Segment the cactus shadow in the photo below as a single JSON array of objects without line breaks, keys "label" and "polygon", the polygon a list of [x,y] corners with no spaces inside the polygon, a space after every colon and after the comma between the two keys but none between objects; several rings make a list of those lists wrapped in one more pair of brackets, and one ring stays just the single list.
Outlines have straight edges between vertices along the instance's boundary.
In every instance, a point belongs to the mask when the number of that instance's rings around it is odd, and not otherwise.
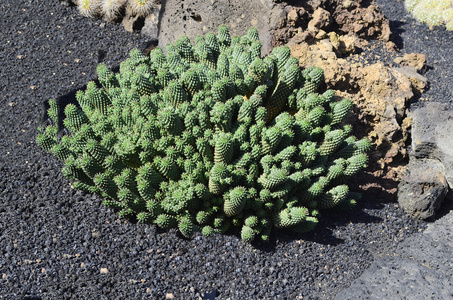
[{"label": "cactus shadow", "polygon": [[344,243],[344,240],[339,238],[335,237],[332,229],[325,226],[324,222],[320,220],[320,222],[314,230],[307,232],[303,233],[299,233],[281,229],[273,231],[271,235],[270,240],[266,242],[260,241],[254,241],[251,243],[254,248],[263,252],[268,253],[272,253],[276,251],[278,246],[281,245],[290,244],[296,242],[298,243],[303,242],[312,242],[320,244],[327,245],[335,246]]},{"label": "cactus shadow", "polygon": [[[80,105],[77,100],[76,97],[77,92],[86,90],[87,84],[76,87],[76,88],[69,90],[59,91],[56,97],[54,98],[58,106],[58,114],[56,124],[51,120],[48,113],[48,109],[50,108],[49,102],[52,98],[43,101],[41,107],[41,117],[37,127],[44,128],[49,125],[57,125],[58,129],[58,137],[61,138],[61,136],[67,132],[63,122],[65,118],[65,114],[64,111],[67,105],[73,104],[80,108]],[[94,81],[100,87],[100,84],[98,80],[94,78],[88,81]]]},{"label": "cactus shadow", "polygon": [[[58,120],[56,124],[60,133],[63,129],[64,109],[67,105],[72,104],[79,106],[78,102],[76,100],[76,95],[79,90],[84,90],[86,86],[80,86],[62,94],[56,97],[56,101],[58,105]],[[38,125],[40,127],[44,127],[53,123],[48,114],[49,104],[49,99],[42,102],[42,109],[41,118]]]},{"label": "cactus shadow", "polygon": [[[275,230],[271,236],[270,241],[266,243],[262,242],[255,242],[251,244],[256,248],[265,252],[272,252],[276,250],[277,245],[302,241],[314,242],[318,244],[334,246],[345,243],[345,240],[336,236],[338,231],[344,231],[346,226],[355,226],[355,224],[380,224],[383,220],[381,217],[374,215],[372,211],[383,209],[387,204],[395,203],[396,199],[395,194],[398,182],[393,180],[380,177],[374,175],[370,172],[361,172],[352,178],[350,185],[351,191],[362,193],[362,199],[357,201],[357,205],[350,209],[339,209],[323,210],[319,218],[319,222],[313,230],[305,233],[298,233],[285,230]],[[364,187],[364,183],[370,184]],[[357,230],[352,228],[346,230]]]}]

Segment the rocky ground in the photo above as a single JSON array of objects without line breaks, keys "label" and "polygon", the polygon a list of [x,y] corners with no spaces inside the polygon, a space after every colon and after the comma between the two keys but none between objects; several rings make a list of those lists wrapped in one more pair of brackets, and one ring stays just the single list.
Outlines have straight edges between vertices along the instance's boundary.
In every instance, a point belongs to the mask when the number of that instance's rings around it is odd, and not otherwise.
[{"label": "rocky ground", "polygon": [[[430,223],[425,231],[414,235],[404,240],[394,252],[386,253],[383,257],[376,259],[366,271],[346,289],[336,295],[335,300],[364,299],[376,300],[385,299],[434,299],[438,300],[449,299],[453,298],[453,267],[451,249],[453,245],[453,235],[451,231],[453,219],[453,213],[451,212],[432,223]],[[451,204],[444,207],[444,212],[453,209]]]},{"label": "rocky ground", "polygon": [[[80,16],[74,7],[63,6],[57,1],[40,2],[4,0],[0,4],[0,57],[2,64],[0,75],[0,236],[0,299],[71,299],[75,297],[101,299],[195,299],[214,290],[218,291],[218,299],[332,299],[363,273],[377,258],[396,251],[399,244],[425,228],[425,223],[412,220],[399,207],[392,192],[379,186],[369,186],[363,199],[354,210],[338,213],[333,211],[324,213],[318,228],[312,232],[300,235],[278,232],[269,244],[245,245],[235,233],[207,239],[199,235],[188,241],[173,231],[163,232],[153,226],[134,224],[118,218],[114,212],[103,207],[98,197],[72,190],[60,172],[61,166],[57,159],[43,152],[35,143],[36,127],[42,112],[41,103],[48,98],[60,96],[81,87],[94,77],[96,65],[103,61],[113,68],[126,58],[130,49],[137,47],[144,49],[156,41],[152,38],[125,31],[121,26]],[[363,47],[367,59],[376,61],[379,54],[385,66],[397,66],[393,59],[406,53],[422,53],[426,55],[426,66],[421,73],[430,81],[429,90],[414,99],[418,101],[453,101],[453,91],[450,84],[453,73],[453,34],[441,28],[432,30],[415,22],[404,10],[402,1],[378,0],[393,32],[393,40],[399,50],[387,56],[387,46]],[[293,31],[287,38],[297,36]],[[388,184],[394,188],[393,179]]]}]

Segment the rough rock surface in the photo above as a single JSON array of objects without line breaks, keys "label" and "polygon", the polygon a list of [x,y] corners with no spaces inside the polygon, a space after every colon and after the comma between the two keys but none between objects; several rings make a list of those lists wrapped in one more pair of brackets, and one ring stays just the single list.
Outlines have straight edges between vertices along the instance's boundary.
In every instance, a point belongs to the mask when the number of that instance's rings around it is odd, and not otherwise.
[{"label": "rough rock surface", "polygon": [[404,299],[428,299],[441,300],[453,298],[453,262],[451,252],[453,245],[453,235],[451,229],[453,222],[453,211],[430,225],[425,231],[409,238],[402,243],[394,255],[384,257],[377,260],[348,288],[336,295],[335,300],[364,299],[374,300],[387,299],[391,300]]},{"label": "rough rock surface", "polygon": [[361,37],[374,37],[386,42],[390,40],[391,33],[388,19],[383,14],[375,1],[363,0],[337,0],[333,14],[333,17],[336,23],[344,33],[352,32]]},{"label": "rough rock surface", "polygon": [[417,53],[405,53],[401,58],[401,56],[394,59],[394,62],[399,64],[403,66],[410,66],[414,67],[418,72],[426,67],[426,56],[425,54]]},{"label": "rough rock surface", "polygon": [[[453,202],[449,202],[446,206],[444,203],[445,212],[451,211],[450,212],[438,220],[433,223],[429,224],[422,234],[417,234],[407,239],[400,244],[399,249],[397,253],[403,258],[409,259],[413,259],[429,268],[439,271],[450,277],[450,282],[453,278],[453,255],[451,250],[453,247],[453,233],[452,229],[453,219],[453,211],[451,210],[453,206]],[[451,289],[449,293],[453,293],[453,289]]]},{"label": "rough rock surface", "polygon": [[275,27],[282,9],[274,5],[272,0],[254,0],[248,1],[236,0],[224,1],[214,0],[210,1],[198,0],[166,0],[160,17],[159,30],[159,46],[165,47],[167,44],[173,42],[181,36],[186,35],[192,40],[198,35],[215,31],[219,25],[226,24],[229,28],[232,35],[244,35],[250,27],[254,26],[259,30],[260,38],[263,45],[263,53],[270,52],[272,44],[272,38],[270,34],[270,30]]},{"label": "rough rock surface", "polygon": [[378,39],[386,42],[390,40],[391,34],[389,22],[375,2],[366,0],[349,0],[345,1],[341,0],[293,1],[289,0],[287,5],[276,26],[272,32],[274,36],[274,45],[286,44],[292,40],[310,42],[321,32],[336,30],[341,34],[349,33],[360,38],[369,38]]},{"label": "rough rock surface", "polygon": [[417,108],[410,115],[413,121],[412,130],[412,141],[409,164],[407,167],[407,172],[403,177],[398,187],[398,202],[406,212],[415,218],[424,219],[435,216],[436,212],[439,208],[447,194],[453,185],[453,156],[452,152],[453,146],[453,113],[445,103],[428,103],[426,106]]},{"label": "rough rock surface", "polygon": [[404,175],[398,186],[398,203],[408,214],[417,219],[427,219],[434,216],[436,212],[441,206],[449,190],[445,175],[445,169],[442,163],[437,160],[431,159],[411,159],[407,167],[407,174]]},{"label": "rough rock surface", "polygon": [[450,188],[453,188],[453,130],[453,112],[448,104],[444,103],[429,102],[423,107],[418,108],[409,115],[413,118],[412,135],[412,141],[411,145],[412,149],[411,155],[416,159],[423,158],[430,158],[439,160],[444,165],[446,172],[446,178]]},{"label": "rough rock surface", "polygon": [[[335,300],[365,299],[372,300],[377,300],[386,299],[390,300],[405,299],[421,300],[428,299],[438,300],[451,299],[452,295],[450,291],[453,289],[453,285],[450,278],[441,272],[432,269],[412,260],[398,258],[387,258],[375,261],[369,269],[365,271],[359,279],[355,281],[351,287],[343,291],[336,296]],[[429,286],[429,291],[425,288]]]},{"label": "rough rock surface", "polygon": [[428,85],[428,83],[427,78],[418,73],[417,67],[416,67],[409,65],[404,65],[400,67],[393,68],[393,70],[402,74],[406,76],[410,81],[412,85],[412,91],[415,95],[419,95],[425,91],[425,89]]},{"label": "rough rock surface", "polygon": [[154,8],[151,13],[144,17],[137,15],[133,11],[130,6],[126,6],[125,9],[124,16],[121,21],[122,26],[128,31],[131,32],[138,31],[157,43],[159,36],[159,22],[160,14],[162,10],[162,5],[160,1],[156,1]]},{"label": "rough rock surface", "polygon": [[406,142],[408,138],[408,129],[410,125],[410,121],[405,114],[410,100],[413,96],[412,88],[410,80],[403,74],[387,67],[380,63],[360,68],[361,77],[358,82],[359,87],[362,95],[356,103],[357,107],[372,126],[372,131],[368,133],[376,146],[375,159],[383,166],[396,162],[401,162],[406,156]]}]

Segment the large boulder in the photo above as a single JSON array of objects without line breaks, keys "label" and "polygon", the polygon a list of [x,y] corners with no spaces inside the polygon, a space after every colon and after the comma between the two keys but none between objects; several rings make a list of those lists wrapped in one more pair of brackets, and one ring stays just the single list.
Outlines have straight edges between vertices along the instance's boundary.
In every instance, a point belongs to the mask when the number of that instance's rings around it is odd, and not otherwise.
[{"label": "large boulder", "polygon": [[405,211],[414,218],[419,219],[427,219],[434,216],[436,212],[440,207],[448,192],[448,185],[445,176],[445,170],[443,165],[440,161],[432,159],[412,159],[408,165],[407,172],[403,177],[398,187],[398,202]]},{"label": "large boulder", "polygon": [[274,4],[272,0],[252,0],[248,1],[236,0],[223,1],[187,0],[183,1],[179,0],[166,0],[162,10],[159,25],[159,46],[165,47],[167,44],[173,42],[181,36],[186,35],[193,41],[196,36],[210,32],[215,32],[220,25],[227,25],[232,35],[244,35],[251,26],[255,27],[259,30],[260,39],[263,44],[263,52],[267,53],[270,52],[272,45],[272,38],[270,31],[280,19],[283,10]]},{"label": "large boulder", "polygon": [[412,119],[412,137],[411,150],[409,154],[409,163],[406,174],[403,177],[398,188],[398,201],[403,209],[415,218],[422,219],[433,217],[450,191],[453,185],[453,110],[448,104],[432,102],[423,107],[419,107],[409,114]]},{"label": "large boulder", "polygon": [[452,106],[445,103],[438,103],[432,102],[413,111],[410,115],[413,121],[412,130],[412,152],[409,154],[415,158],[430,158],[440,160],[445,168],[445,176],[451,189],[453,186],[453,112]]}]

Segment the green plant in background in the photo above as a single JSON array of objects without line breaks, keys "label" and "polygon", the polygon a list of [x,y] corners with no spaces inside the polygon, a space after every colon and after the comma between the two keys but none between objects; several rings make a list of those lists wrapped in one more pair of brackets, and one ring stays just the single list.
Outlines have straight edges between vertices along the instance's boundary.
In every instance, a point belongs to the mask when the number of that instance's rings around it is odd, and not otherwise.
[{"label": "green plant in background", "polygon": [[445,25],[447,30],[453,31],[453,0],[405,0],[405,4],[406,8],[419,22],[427,24],[431,26],[436,26]]},{"label": "green plant in background", "polygon": [[310,231],[318,222],[319,210],[349,207],[357,201],[357,194],[349,192],[348,179],[367,164],[368,139],[357,140],[351,133],[353,127],[344,123],[353,103],[347,99],[338,101],[332,90],[318,91],[323,78],[323,69],[312,67],[300,71],[297,58],[291,57],[289,47],[275,48],[270,55],[261,58],[261,45],[255,27],[242,37],[231,37],[226,26],[220,26],[218,32],[197,37],[193,46],[186,36],[166,47],[166,56],[160,48],[153,49],[148,58],[136,49],[131,51],[130,58],[121,63],[119,73],[114,73],[101,63],[97,69],[99,84],[89,82],[85,91],[79,91],[76,96],[79,106],[70,103],[64,109],[64,126],[70,133],[58,139],[58,103],[50,99],[48,115],[54,124],[40,130],[36,143],[64,162],[63,174],[73,180],[73,187],[102,195],[106,206],[114,208],[123,217],[136,218],[139,222],[154,223],[163,228],[176,228],[188,238],[197,230],[207,237],[214,233],[224,233],[231,226],[240,227],[242,239],[249,242],[257,238],[267,241],[273,228],[284,228],[299,232]]}]

